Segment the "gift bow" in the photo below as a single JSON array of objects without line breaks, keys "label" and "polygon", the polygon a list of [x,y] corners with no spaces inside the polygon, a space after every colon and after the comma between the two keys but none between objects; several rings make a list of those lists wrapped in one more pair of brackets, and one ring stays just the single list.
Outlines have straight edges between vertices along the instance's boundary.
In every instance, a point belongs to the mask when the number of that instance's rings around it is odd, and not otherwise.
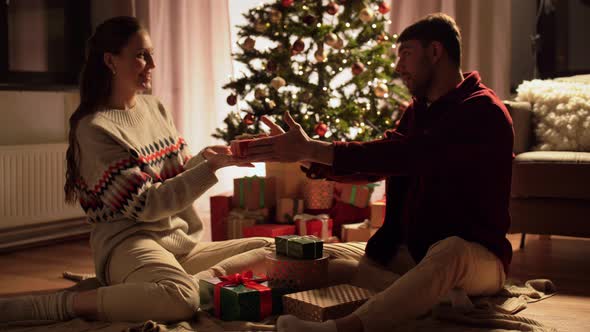
[{"label": "gift bow", "polygon": [[239,273],[218,277],[222,281],[215,285],[214,294],[214,308],[216,317],[221,318],[221,288],[227,286],[233,286],[244,285],[245,287],[259,291],[260,295],[260,307],[259,314],[261,319],[272,314],[272,297],[270,288],[269,288],[258,283],[268,281],[268,277],[258,277],[255,279],[252,271],[247,271],[241,274]]},{"label": "gift bow", "polygon": [[314,215],[306,214],[300,214],[294,217],[295,222],[298,223],[299,229],[301,234],[305,235],[307,234],[306,223],[313,220],[318,220],[322,222],[321,238],[326,240],[329,236],[329,215],[325,214]]}]

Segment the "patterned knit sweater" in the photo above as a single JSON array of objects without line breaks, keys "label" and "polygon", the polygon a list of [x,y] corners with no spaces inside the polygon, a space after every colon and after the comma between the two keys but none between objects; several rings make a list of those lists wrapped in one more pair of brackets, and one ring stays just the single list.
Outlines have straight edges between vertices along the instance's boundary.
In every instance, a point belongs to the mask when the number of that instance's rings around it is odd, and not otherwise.
[{"label": "patterned knit sweater", "polygon": [[155,97],[147,95],[138,95],[135,107],[128,110],[105,109],[82,119],[78,125],[77,136],[80,147],[80,178],[77,184],[80,195],[80,203],[93,227],[90,241],[93,252],[97,276],[101,283],[106,284],[105,266],[111,252],[118,243],[135,234],[148,234],[177,257],[187,254],[199,241],[202,231],[202,224],[193,206],[193,202],[216,182],[217,178],[201,154],[191,157],[187,145],[175,128],[171,116]]}]

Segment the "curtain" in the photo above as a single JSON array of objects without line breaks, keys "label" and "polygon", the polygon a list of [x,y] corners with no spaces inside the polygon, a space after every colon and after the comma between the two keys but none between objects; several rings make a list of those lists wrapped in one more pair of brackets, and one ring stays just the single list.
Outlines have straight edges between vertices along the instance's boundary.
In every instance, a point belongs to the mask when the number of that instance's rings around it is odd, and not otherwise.
[{"label": "curtain", "polygon": [[479,0],[393,0],[392,5],[391,17],[392,23],[390,32],[399,34],[406,27],[427,14],[438,12],[443,12],[454,18],[461,30],[463,45],[463,59],[462,67],[463,71],[469,71],[476,70],[480,72],[484,84],[496,91],[500,98],[508,98],[510,89],[511,39],[511,0],[497,0],[493,1]]}]

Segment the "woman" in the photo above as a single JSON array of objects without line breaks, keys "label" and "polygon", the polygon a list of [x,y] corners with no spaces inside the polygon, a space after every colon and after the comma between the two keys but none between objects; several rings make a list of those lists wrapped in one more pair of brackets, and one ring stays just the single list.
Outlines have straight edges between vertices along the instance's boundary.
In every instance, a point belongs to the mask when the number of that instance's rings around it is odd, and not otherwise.
[{"label": "woman", "polygon": [[[134,17],[116,17],[103,22],[88,41],[87,59],[81,75],[79,107],[71,117],[67,161],[66,199],[71,202],[79,201],[93,225],[91,240],[97,276],[103,287],[85,292],[64,291],[53,294],[0,301],[0,311],[4,321],[25,320],[66,320],[75,317],[108,321],[169,321],[189,319],[200,306],[196,273],[207,276],[247,267],[251,259],[260,262],[269,239],[257,238],[208,243],[198,242],[203,227],[192,203],[217,181],[214,172],[220,168],[237,164],[226,146],[209,147],[191,158],[186,144],[175,129],[171,115],[155,97],[140,94],[151,88],[151,75],[155,66],[150,36]],[[241,264],[209,270],[223,260],[247,251],[243,259],[233,259]]]}]

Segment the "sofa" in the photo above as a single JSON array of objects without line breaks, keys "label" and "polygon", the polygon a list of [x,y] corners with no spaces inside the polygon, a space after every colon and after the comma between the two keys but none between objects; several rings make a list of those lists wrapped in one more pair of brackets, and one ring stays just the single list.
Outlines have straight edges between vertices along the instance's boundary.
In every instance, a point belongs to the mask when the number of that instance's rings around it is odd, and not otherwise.
[{"label": "sofa", "polygon": [[526,233],[549,235],[557,235],[579,237],[590,237],[590,152],[554,151],[531,151],[535,143],[534,125],[535,121],[530,102],[504,101],[513,119],[515,135],[514,151],[516,155],[513,165],[510,211],[512,219],[510,233],[522,233],[520,248],[524,248],[524,241]]}]

